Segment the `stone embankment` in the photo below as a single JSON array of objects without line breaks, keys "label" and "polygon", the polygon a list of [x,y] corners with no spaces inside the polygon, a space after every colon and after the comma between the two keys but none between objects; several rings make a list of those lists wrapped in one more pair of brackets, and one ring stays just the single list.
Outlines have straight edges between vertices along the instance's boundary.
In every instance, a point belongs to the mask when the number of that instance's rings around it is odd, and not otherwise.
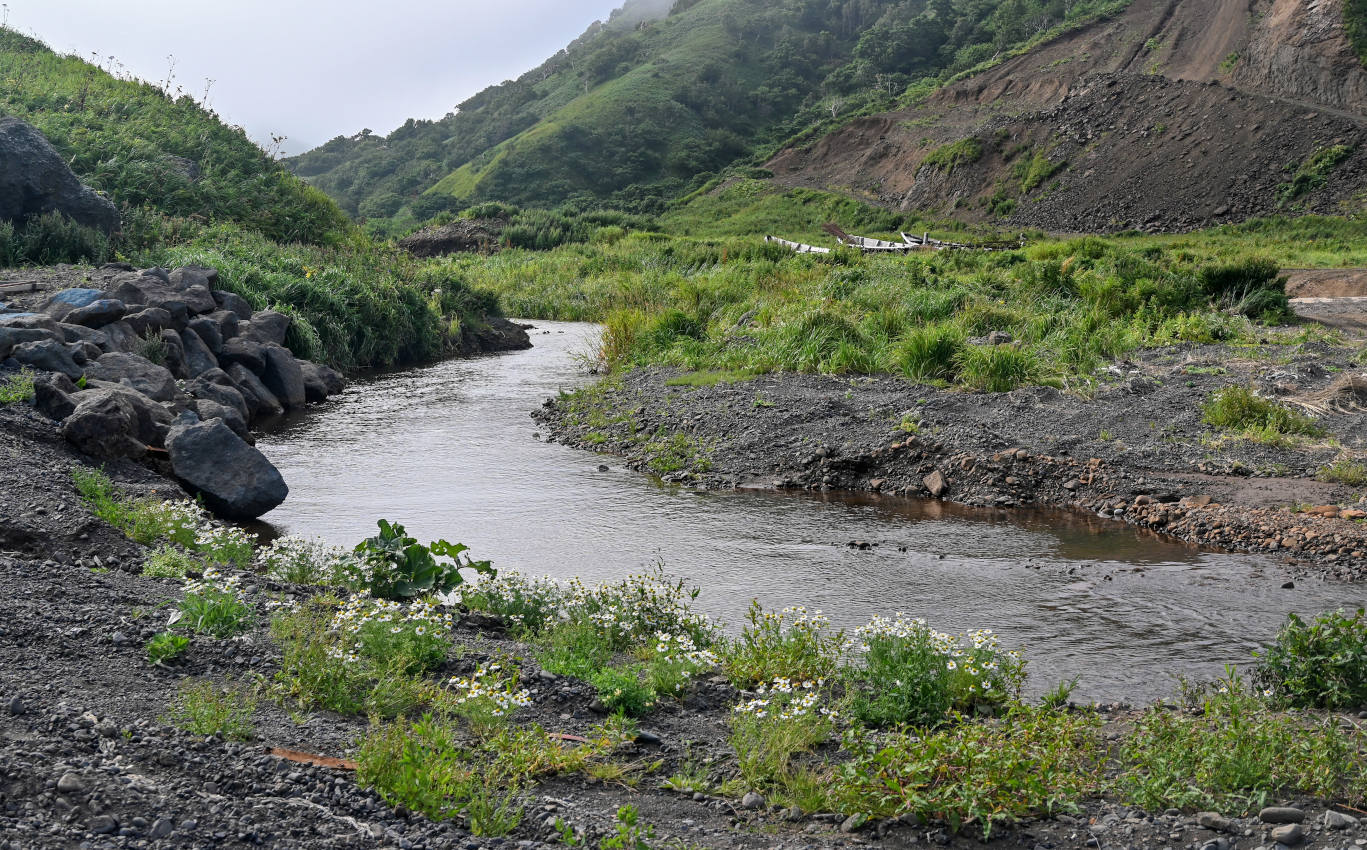
[{"label": "stone embankment", "polygon": [[251,424],[323,400],[343,389],[343,377],[330,367],[297,358],[285,344],[292,319],[278,311],[253,309],[241,296],[219,288],[216,270],[196,267],[139,270],[112,264],[92,274],[86,285],[28,298],[29,303],[0,306],[0,367],[36,373],[34,406],[57,423],[66,442],[84,454],[99,461],[151,458],[164,460],[179,481],[218,514],[231,519],[254,519],[282,502],[289,491],[279,473],[252,444]]}]

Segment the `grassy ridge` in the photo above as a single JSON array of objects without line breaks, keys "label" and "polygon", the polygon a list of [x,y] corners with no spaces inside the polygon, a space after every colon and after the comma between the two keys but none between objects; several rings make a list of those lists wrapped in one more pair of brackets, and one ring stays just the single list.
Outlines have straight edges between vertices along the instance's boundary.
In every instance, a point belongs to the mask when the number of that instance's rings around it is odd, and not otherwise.
[{"label": "grassy ridge", "polygon": [[220,269],[223,286],[247,298],[255,308],[279,308],[296,318],[290,342],[297,354],[344,368],[381,366],[433,359],[451,350],[485,314],[498,312],[496,298],[469,291],[456,281],[364,236],[333,201],[280,166],[236,128],[229,127],[187,96],[173,97],[153,85],[117,77],[76,57],[58,55],[33,39],[0,28],[0,112],[23,118],[44,132],[83,181],[109,195],[121,209],[124,231],[112,240],[53,216],[18,226],[0,225],[0,263],[102,262],[115,256],[140,265],[204,264]]}]

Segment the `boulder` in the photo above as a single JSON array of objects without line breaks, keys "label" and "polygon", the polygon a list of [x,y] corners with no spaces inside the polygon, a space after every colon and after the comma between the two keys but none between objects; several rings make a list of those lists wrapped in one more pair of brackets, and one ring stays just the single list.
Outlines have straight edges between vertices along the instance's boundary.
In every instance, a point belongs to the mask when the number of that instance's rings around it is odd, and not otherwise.
[{"label": "boulder", "polygon": [[218,361],[199,335],[187,329],[179,333],[189,376],[195,377],[211,369],[219,368]]},{"label": "boulder", "polygon": [[[201,285],[193,285],[181,288],[153,270],[146,270],[142,272],[120,275],[115,280],[115,285],[110,291],[111,296],[130,304],[136,304],[167,309],[174,317],[180,311],[187,315],[213,312],[217,306],[208,287]],[[183,309],[175,305],[183,305]]]},{"label": "boulder", "polygon": [[107,351],[132,352],[140,345],[142,338],[126,320],[107,325],[100,329],[106,336],[106,340],[102,347]]},{"label": "boulder", "polygon": [[167,275],[167,279],[170,284],[179,289],[184,290],[194,287],[201,287],[209,291],[212,299],[212,289],[218,282],[219,275],[217,270],[212,268],[199,266],[185,266],[173,269]]},{"label": "boulder", "polygon": [[168,328],[160,331],[160,336],[165,352],[165,365],[177,379],[182,379],[190,378],[186,362],[183,345],[180,336],[175,330]]},{"label": "boulder", "polygon": [[239,331],[239,318],[236,313],[228,310],[220,309],[208,314],[203,317],[216,325],[221,336],[225,341],[237,336]]},{"label": "boulder", "polygon": [[18,345],[46,340],[55,340],[60,338],[52,332],[38,328],[18,328],[0,327],[0,361],[8,357],[13,349]]},{"label": "boulder", "polygon": [[214,420],[221,420],[236,434],[244,441],[250,445],[254,443],[244,417],[236,410],[211,399],[205,398],[195,399],[194,408],[201,421],[208,422]]},{"label": "boulder", "polygon": [[242,331],[243,335],[262,343],[267,344],[284,345],[287,332],[292,321],[289,316],[272,310],[265,310],[253,314],[250,321],[250,332]]},{"label": "boulder", "polygon": [[60,333],[63,341],[67,343],[80,342],[89,342],[102,348],[108,343],[108,334],[102,330],[73,324],[59,323]]},{"label": "boulder", "polygon": [[71,353],[63,344],[51,339],[19,344],[13,348],[10,356],[20,364],[44,371],[60,373],[74,380],[79,379],[84,372],[75,361]]},{"label": "boulder", "polygon": [[137,355],[118,352],[104,354],[86,368],[86,375],[90,378],[127,386],[157,401],[169,401],[175,396],[176,388],[175,379],[170,370]]},{"label": "boulder", "polygon": [[69,417],[75,411],[76,403],[68,392],[60,382],[65,382],[66,386],[74,387],[66,376],[42,376],[35,380],[33,406],[48,417],[59,422]]},{"label": "boulder", "polygon": [[104,459],[139,457],[145,453],[146,445],[136,438],[136,415],[130,404],[119,395],[111,391],[85,391],[71,413],[63,421],[61,429],[63,437],[77,449],[91,456]]},{"label": "boulder", "polygon": [[17,118],[0,117],[0,220],[20,222],[34,216],[58,212],[82,225],[96,229],[108,235],[119,229],[119,215],[113,203],[81,183],[61,155],[35,127]]},{"label": "boulder", "polygon": [[124,385],[98,380],[90,380],[87,389],[72,395],[78,405],[91,393],[99,392],[112,394],[120,399],[132,410],[134,417],[134,428],[132,435],[144,446],[162,446],[168,429],[173,419],[171,412],[165,407],[153,401],[141,393]]},{"label": "boulder", "polygon": [[87,305],[73,309],[63,317],[63,321],[69,324],[97,328],[123,319],[128,312],[127,307],[120,300],[104,298],[94,301]]},{"label": "boulder", "polygon": [[167,309],[155,308],[146,308],[126,316],[125,320],[138,336],[144,336],[150,331],[159,331],[173,326],[173,318]]},{"label": "boulder", "polygon": [[91,342],[85,341],[78,341],[66,344],[66,348],[71,352],[76,363],[83,366],[88,363],[97,360],[105,353],[101,347]]},{"label": "boulder", "polygon": [[232,364],[226,372],[242,395],[250,411],[252,419],[261,416],[279,416],[284,410],[280,402],[258,377],[240,364]]},{"label": "boulder", "polygon": [[249,445],[220,419],[172,429],[167,439],[167,448],[174,474],[189,488],[202,496],[207,507],[220,516],[238,520],[255,519],[282,503],[288,494],[288,488],[278,470],[256,449]]},{"label": "boulder", "polygon": [[261,380],[276,398],[288,409],[302,408],[306,402],[306,393],[303,372],[298,361],[293,356],[288,349],[278,345],[264,346],[265,367],[261,374]]},{"label": "boulder", "polygon": [[[210,373],[205,373],[187,385],[186,390],[194,399],[210,401],[233,410],[242,419],[244,424],[250,420],[251,411],[242,393],[230,384],[226,386],[210,379]],[[213,370],[223,374],[220,370]]]},{"label": "boulder", "polygon": [[259,343],[239,337],[226,340],[218,356],[221,365],[226,367],[236,363],[242,365],[255,374],[260,375],[265,367],[264,347]]},{"label": "boulder", "polygon": [[41,310],[61,322],[70,311],[83,307],[106,297],[102,290],[87,288],[69,288],[56,293],[44,303]]},{"label": "boulder", "polygon": [[0,328],[25,329],[38,329],[50,331],[54,334],[59,334],[58,322],[49,315],[30,312],[23,312],[0,315]]},{"label": "boulder", "polygon": [[306,400],[310,403],[319,403],[342,389],[341,377],[333,370],[328,367],[310,362],[300,360],[299,365],[303,375]]},{"label": "boulder", "polygon": [[222,309],[233,312],[238,318],[249,322],[254,312],[249,302],[237,294],[222,290],[213,290],[211,294],[217,303]]},{"label": "boulder", "polygon": [[190,321],[187,325],[187,330],[194,332],[205,344],[211,353],[217,356],[222,350],[224,342],[222,333],[218,324],[205,317],[198,317]]}]

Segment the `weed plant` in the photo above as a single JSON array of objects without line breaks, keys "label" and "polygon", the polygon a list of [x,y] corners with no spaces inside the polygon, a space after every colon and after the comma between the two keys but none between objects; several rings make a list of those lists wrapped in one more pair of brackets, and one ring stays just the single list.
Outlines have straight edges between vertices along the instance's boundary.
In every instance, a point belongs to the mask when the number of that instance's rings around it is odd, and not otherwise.
[{"label": "weed plant", "polygon": [[25,369],[18,372],[9,374],[0,379],[0,404],[10,404],[30,401],[34,395],[34,376],[32,372]]},{"label": "weed plant", "polygon": [[259,572],[277,579],[295,584],[314,585],[346,585],[352,576],[360,575],[360,566],[354,553],[341,547],[332,546],[319,539],[312,540],[287,536],[273,541],[256,551],[255,566]]},{"label": "weed plant", "polygon": [[723,645],[720,655],[724,672],[736,687],[746,689],[778,679],[802,682],[822,681],[833,677],[848,645],[843,630],[831,631],[828,617],[817,611],[810,613],[802,606],[784,608],[780,613],[765,612],[755,600],[747,613],[748,625],[744,626],[739,637]]},{"label": "weed plant", "polygon": [[218,684],[209,680],[195,680],[184,684],[168,709],[167,717],[171,724],[192,734],[205,736],[218,735],[229,741],[250,741],[254,736],[254,725],[252,719],[257,703],[253,690],[242,683],[231,686]]},{"label": "weed plant", "polygon": [[185,588],[185,595],[178,608],[179,614],[174,625],[217,638],[227,638],[246,631],[251,627],[254,616],[254,610],[241,587],[240,576],[227,577],[212,568],[206,568],[201,579],[188,581]]},{"label": "weed plant", "polygon": [[1302,793],[1359,805],[1367,792],[1367,738],[1360,729],[1343,733],[1332,718],[1276,713],[1231,670],[1201,699],[1197,712],[1178,712],[1159,707],[1145,712],[1118,750],[1124,769],[1115,781],[1117,791],[1128,801],[1153,812],[1170,807],[1214,810],[1232,814],[1248,814],[1275,800]]},{"label": "weed plant", "polygon": [[943,820],[954,830],[970,825],[980,828],[985,839],[1001,822],[1078,810],[1076,802],[1102,789],[1104,760],[1095,716],[1017,706],[995,723],[958,722],[936,732],[908,731],[881,735],[854,730],[845,736],[844,745],[852,758],[841,766],[835,794],[846,810],[878,816],[916,815],[924,820]]},{"label": "weed plant", "polygon": [[407,675],[415,675],[435,669],[442,664],[451,648],[450,633],[452,618],[450,614],[438,612],[435,600],[422,600],[406,605],[357,594],[352,596],[333,617],[329,630],[338,640],[334,655],[349,664],[366,663],[380,669],[395,670]]},{"label": "weed plant", "polygon": [[890,727],[909,724],[928,729],[946,722],[953,711],[964,714],[991,714],[1018,700],[1025,677],[1025,664],[1017,652],[1002,649],[996,636],[989,630],[979,630],[960,637],[937,632],[923,621],[899,614],[893,619],[878,617],[856,631],[863,665],[847,668],[846,677],[851,690],[850,710],[854,718],[866,725]]},{"label": "weed plant", "polygon": [[767,788],[782,785],[789,776],[795,757],[802,753],[808,753],[832,737],[836,729],[836,712],[822,704],[822,682],[809,680],[796,682],[779,677],[757,689],[757,696],[735,706],[732,713],[730,743],[737,755],[741,778],[752,788]]},{"label": "weed plant", "polygon": [[186,636],[163,632],[155,635],[149,640],[146,646],[146,651],[149,662],[155,665],[159,665],[173,660],[183,655],[190,645],[190,640]]},{"label": "weed plant", "polygon": [[174,546],[163,545],[147,557],[142,570],[143,575],[151,577],[184,579],[189,572],[201,572],[204,568],[204,562]]},{"label": "weed plant", "polygon": [[470,609],[489,613],[503,618],[516,635],[536,635],[545,632],[550,625],[558,621],[566,600],[565,590],[549,576],[537,578],[514,571],[502,571],[496,576],[484,576],[478,581],[461,586],[452,600],[460,602]]},{"label": "weed plant", "polygon": [[495,571],[489,561],[475,561],[465,554],[470,547],[441,540],[424,545],[408,535],[402,525],[381,519],[379,523],[380,534],[362,541],[356,548],[359,575],[352,576],[348,582],[351,586],[359,586],[377,598],[395,600],[406,600],[430,594],[448,593],[464,581],[462,570],[469,569],[479,574],[494,575]]},{"label": "weed plant", "polygon": [[1289,408],[1258,396],[1248,388],[1240,386],[1229,386],[1214,393],[1203,406],[1203,422],[1220,429],[1239,433],[1248,438],[1263,442],[1272,442],[1292,436],[1318,437],[1324,433],[1323,429],[1312,419]]},{"label": "weed plant", "polygon": [[1256,654],[1259,659],[1255,675],[1257,681],[1269,690],[1273,701],[1292,707],[1343,710],[1367,708],[1367,616],[1361,607],[1353,614],[1341,611],[1321,614],[1308,622],[1291,613],[1271,646]]},{"label": "weed plant", "polygon": [[1359,461],[1348,459],[1339,459],[1319,470],[1316,475],[1317,480],[1346,485],[1352,487],[1361,487],[1367,484],[1367,466]]}]

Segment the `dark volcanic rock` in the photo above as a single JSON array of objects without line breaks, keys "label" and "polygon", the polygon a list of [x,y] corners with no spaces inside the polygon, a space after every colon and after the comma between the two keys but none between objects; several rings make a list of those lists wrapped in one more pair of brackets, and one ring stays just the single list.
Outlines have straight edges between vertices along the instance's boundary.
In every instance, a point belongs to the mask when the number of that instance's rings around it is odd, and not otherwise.
[{"label": "dark volcanic rock", "polygon": [[110,234],[119,229],[119,215],[113,203],[82,184],[59,153],[35,127],[17,118],[0,118],[0,220],[19,221],[56,211],[81,224]]},{"label": "dark volcanic rock", "polygon": [[0,359],[8,357],[13,348],[21,344],[54,339],[54,334],[49,331],[37,328],[16,328],[0,327]]},{"label": "dark volcanic rock", "polygon": [[126,306],[122,302],[115,299],[98,299],[85,306],[73,309],[64,316],[63,321],[70,324],[96,328],[118,321],[124,318],[128,311]]},{"label": "dark volcanic rock", "polygon": [[96,390],[84,392],[75,409],[64,421],[61,429],[63,437],[80,451],[97,458],[110,459],[125,457],[139,457],[145,453],[145,444],[133,436],[137,430],[137,416],[131,405],[120,394],[107,390]]},{"label": "dark volcanic rock", "polygon": [[197,376],[209,370],[219,368],[219,363],[209,348],[199,335],[189,329],[181,331],[180,336],[188,374],[192,377]]},{"label": "dark volcanic rock", "polygon": [[52,340],[43,340],[16,345],[10,355],[21,364],[45,371],[61,373],[75,380],[83,374],[81,367],[76,363],[71,351],[62,344]]},{"label": "dark volcanic rock", "polygon": [[173,418],[169,410],[136,390],[122,384],[93,380],[89,389],[74,394],[73,398],[78,405],[92,393],[101,391],[111,393],[125,402],[134,413],[134,429],[133,434],[143,445],[162,446],[169,426]]},{"label": "dark volcanic rock", "polygon": [[70,288],[58,292],[45,302],[41,308],[47,314],[60,321],[64,319],[67,314],[76,309],[84,307],[98,300],[105,298],[105,294],[102,290],[89,288]]},{"label": "dark volcanic rock", "polygon": [[284,345],[287,332],[292,320],[286,315],[275,311],[267,310],[254,313],[250,321],[250,330],[241,332],[246,336],[264,344]]},{"label": "dark volcanic rock", "polygon": [[273,393],[261,382],[260,378],[240,364],[232,364],[227,370],[228,375],[241,393],[251,413],[251,418],[262,416],[277,416],[285,410]]},{"label": "dark volcanic rock", "polygon": [[287,349],[278,345],[264,347],[265,367],[261,375],[262,381],[275,397],[288,409],[303,407],[306,402],[306,390],[303,372],[299,363]]},{"label": "dark volcanic rock", "polygon": [[245,442],[221,420],[173,429],[167,440],[167,448],[175,475],[185,484],[204,497],[205,504],[218,515],[233,519],[254,519],[282,503],[289,491],[281,475],[260,452]]},{"label": "dark volcanic rock", "polygon": [[425,228],[399,241],[397,245],[417,257],[429,257],[468,252],[492,253],[498,251],[501,232],[506,222],[496,219],[461,219],[441,226]]},{"label": "dark volcanic rock", "polygon": [[232,312],[241,320],[250,321],[254,311],[249,302],[237,294],[222,290],[213,290],[211,294],[217,304],[223,309]]},{"label": "dark volcanic rock", "polygon": [[303,376],[307,402],[314,403],[324,401],[327,397],[339,393],[345,387],[341,375],[328,366],[300,360],[299,363]]},{"label": "dark volcanic rock", "polygon": [[140,356],[119,352],[103,354],[97,361],[86,368],[86,377],[125,385],[157,401],[169,401],[174,397],[176,389],[174,376],[167,368],[154,364]]},{"label": "dark volcanic rock", "polygon": [[[33,405],[38,410],[56,421],[62,421],[72,414],[76,407],[76,403],[64,388],[51,376],[46,376],[35,380]],[[56,376],[64,379],[69,386],[70,382],[63,376]]]},{"label": "dark volcanic rock", "polygon": [[225,368],[234,364],[240,364],[253,373],[260,375],[265,367],[264,347],[256,342],[239,337],[230,339],[223,343],[222,351],[218,356],[221,365]]}]

